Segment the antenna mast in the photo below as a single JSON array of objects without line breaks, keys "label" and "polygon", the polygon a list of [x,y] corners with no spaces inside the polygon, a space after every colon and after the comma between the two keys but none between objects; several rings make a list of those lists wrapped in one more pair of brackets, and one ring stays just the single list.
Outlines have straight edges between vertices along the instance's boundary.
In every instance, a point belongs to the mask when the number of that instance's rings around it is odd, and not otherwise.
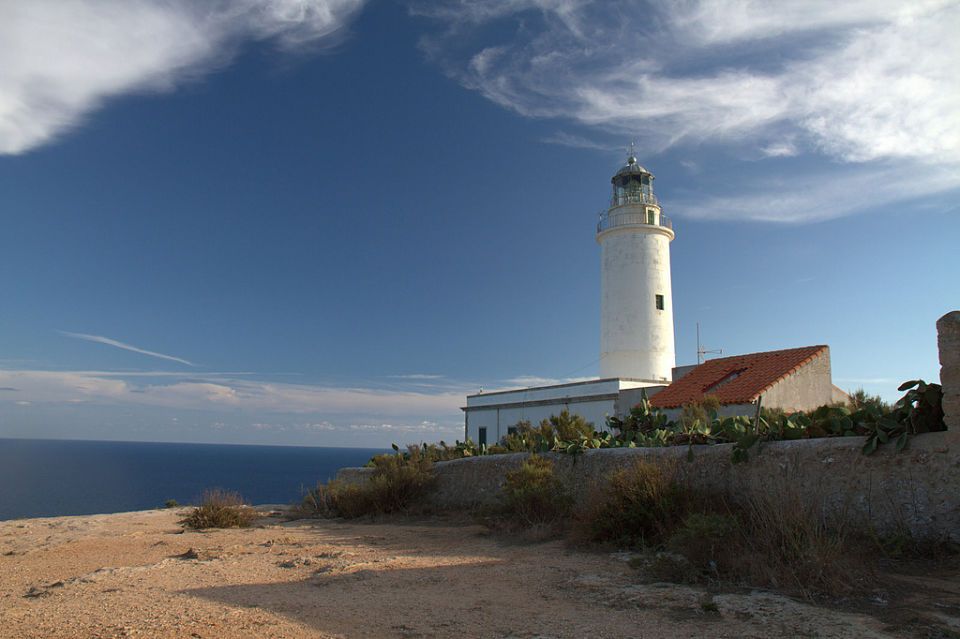
[{"label": "antenna mast", "polygon": [[705,358],[704,356],[708,354],[722,354],[722,349],[707,350],[701,343],[700,338],[700,323],[696,322],[697,336],[697,363],[698,365],[703,363]]}]

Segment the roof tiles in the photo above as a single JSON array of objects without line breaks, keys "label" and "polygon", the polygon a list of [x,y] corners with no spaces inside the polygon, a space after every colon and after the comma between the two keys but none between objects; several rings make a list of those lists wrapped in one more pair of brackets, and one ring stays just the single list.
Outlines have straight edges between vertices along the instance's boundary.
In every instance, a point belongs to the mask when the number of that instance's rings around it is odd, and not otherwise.
[{"label": "roof tiles", "polygon": [[722,405],[750,403],[777,382],[793,373],[829,348],[825,344],[791,349],[748,354],[708,360],[665,388],[651,398],[650,403],[657,408],[676,408],[686,404],[702,400],[705,395],[716,397]]}]

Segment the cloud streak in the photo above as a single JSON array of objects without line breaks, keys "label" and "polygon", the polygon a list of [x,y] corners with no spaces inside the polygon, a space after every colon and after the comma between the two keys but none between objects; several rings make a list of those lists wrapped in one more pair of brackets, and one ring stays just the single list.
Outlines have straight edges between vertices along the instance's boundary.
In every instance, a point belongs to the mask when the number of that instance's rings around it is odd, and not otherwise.
[{"label": "cloud streak", "polygon": [[217,0],[199,3],[186,0],[72,0],[56,2],[40,1],[0,3],[0,154],[21,154],[49,142],[74,127],[111,97],[132,92],[168,91],[228,63],[244,41],[271,41],[286,52],[335,45],[342,36],[346,26],[366,0]]},{"label": "cloud streak", "polygon": [[57,331],[62,335],[73,338],[106,345],[132,352],[156,358],[179,363],[191,366],[197,366],[197,364],[185,359],[178,357],[144,349],[110,338],[102,336],[64,331]]},{"label": "cloud streak", "polygon": [[179,378],[145,383],[141,377],[122,378],[123,373],[107,373],[86,371],[0,370],[0,385],[19,388],[21,398],[36,402],[61,403],[135,404],[176,409],[211,409],[226,408],[279,413],[326,413],[340,415],[375,415],[385,417],[428,417],[438,414],[457,415],[464,396],[460,391],[421,392],[359,387],[340,387],[312,384],[294,384],[257,380],[202,376],[198,378],[186,373]]}]

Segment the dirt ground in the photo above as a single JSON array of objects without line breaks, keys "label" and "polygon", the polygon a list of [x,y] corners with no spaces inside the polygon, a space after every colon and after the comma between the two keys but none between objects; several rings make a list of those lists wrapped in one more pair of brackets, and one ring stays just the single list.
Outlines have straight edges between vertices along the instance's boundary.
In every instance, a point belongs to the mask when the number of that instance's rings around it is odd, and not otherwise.
[{"label": "dirt ground", "polygon": [[483,527],[451,520],[404,520],[378,524],[264,518],[252,529],[185,533],[177,523],[184,511],[163,511],[0,522],[0,637],[368,637],[429,638],[734,637],[738,639],[780,637],[960,637],[960,585],[956,572],[899,576],[889,594],[873,594],[845,607],[818,607],[769,592],[710,593],[701,588],[643,582],[621,554],[573,552],[558,541],[525,545],[490,535]]}]

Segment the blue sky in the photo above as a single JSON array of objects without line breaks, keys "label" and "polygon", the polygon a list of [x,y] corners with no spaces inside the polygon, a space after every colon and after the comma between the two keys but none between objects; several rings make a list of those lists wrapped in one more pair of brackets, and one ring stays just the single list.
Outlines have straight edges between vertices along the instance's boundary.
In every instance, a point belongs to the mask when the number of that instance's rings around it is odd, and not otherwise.
[{"label": "blue sky", "polygon": [[184,1],[75,1],[8,4],[0,9],[0,319],[0,436],[363,446],[458,437],[465,392],[596,376],[599,340],[599,258],[593,228],[627,144],[633,139],[677,232],[672,253],[678,363],[694,362],[696,321],[708,346],[731,354],[823,343],[831,345],[835,383],[895,398],[900,380],[938,377],[935,320],[960,304],[960,124],[959,5],[955,2],[785,3],[774,11],[732,0],[665,3],[532,0],[404,2],[242,0],[199,5]]}]

